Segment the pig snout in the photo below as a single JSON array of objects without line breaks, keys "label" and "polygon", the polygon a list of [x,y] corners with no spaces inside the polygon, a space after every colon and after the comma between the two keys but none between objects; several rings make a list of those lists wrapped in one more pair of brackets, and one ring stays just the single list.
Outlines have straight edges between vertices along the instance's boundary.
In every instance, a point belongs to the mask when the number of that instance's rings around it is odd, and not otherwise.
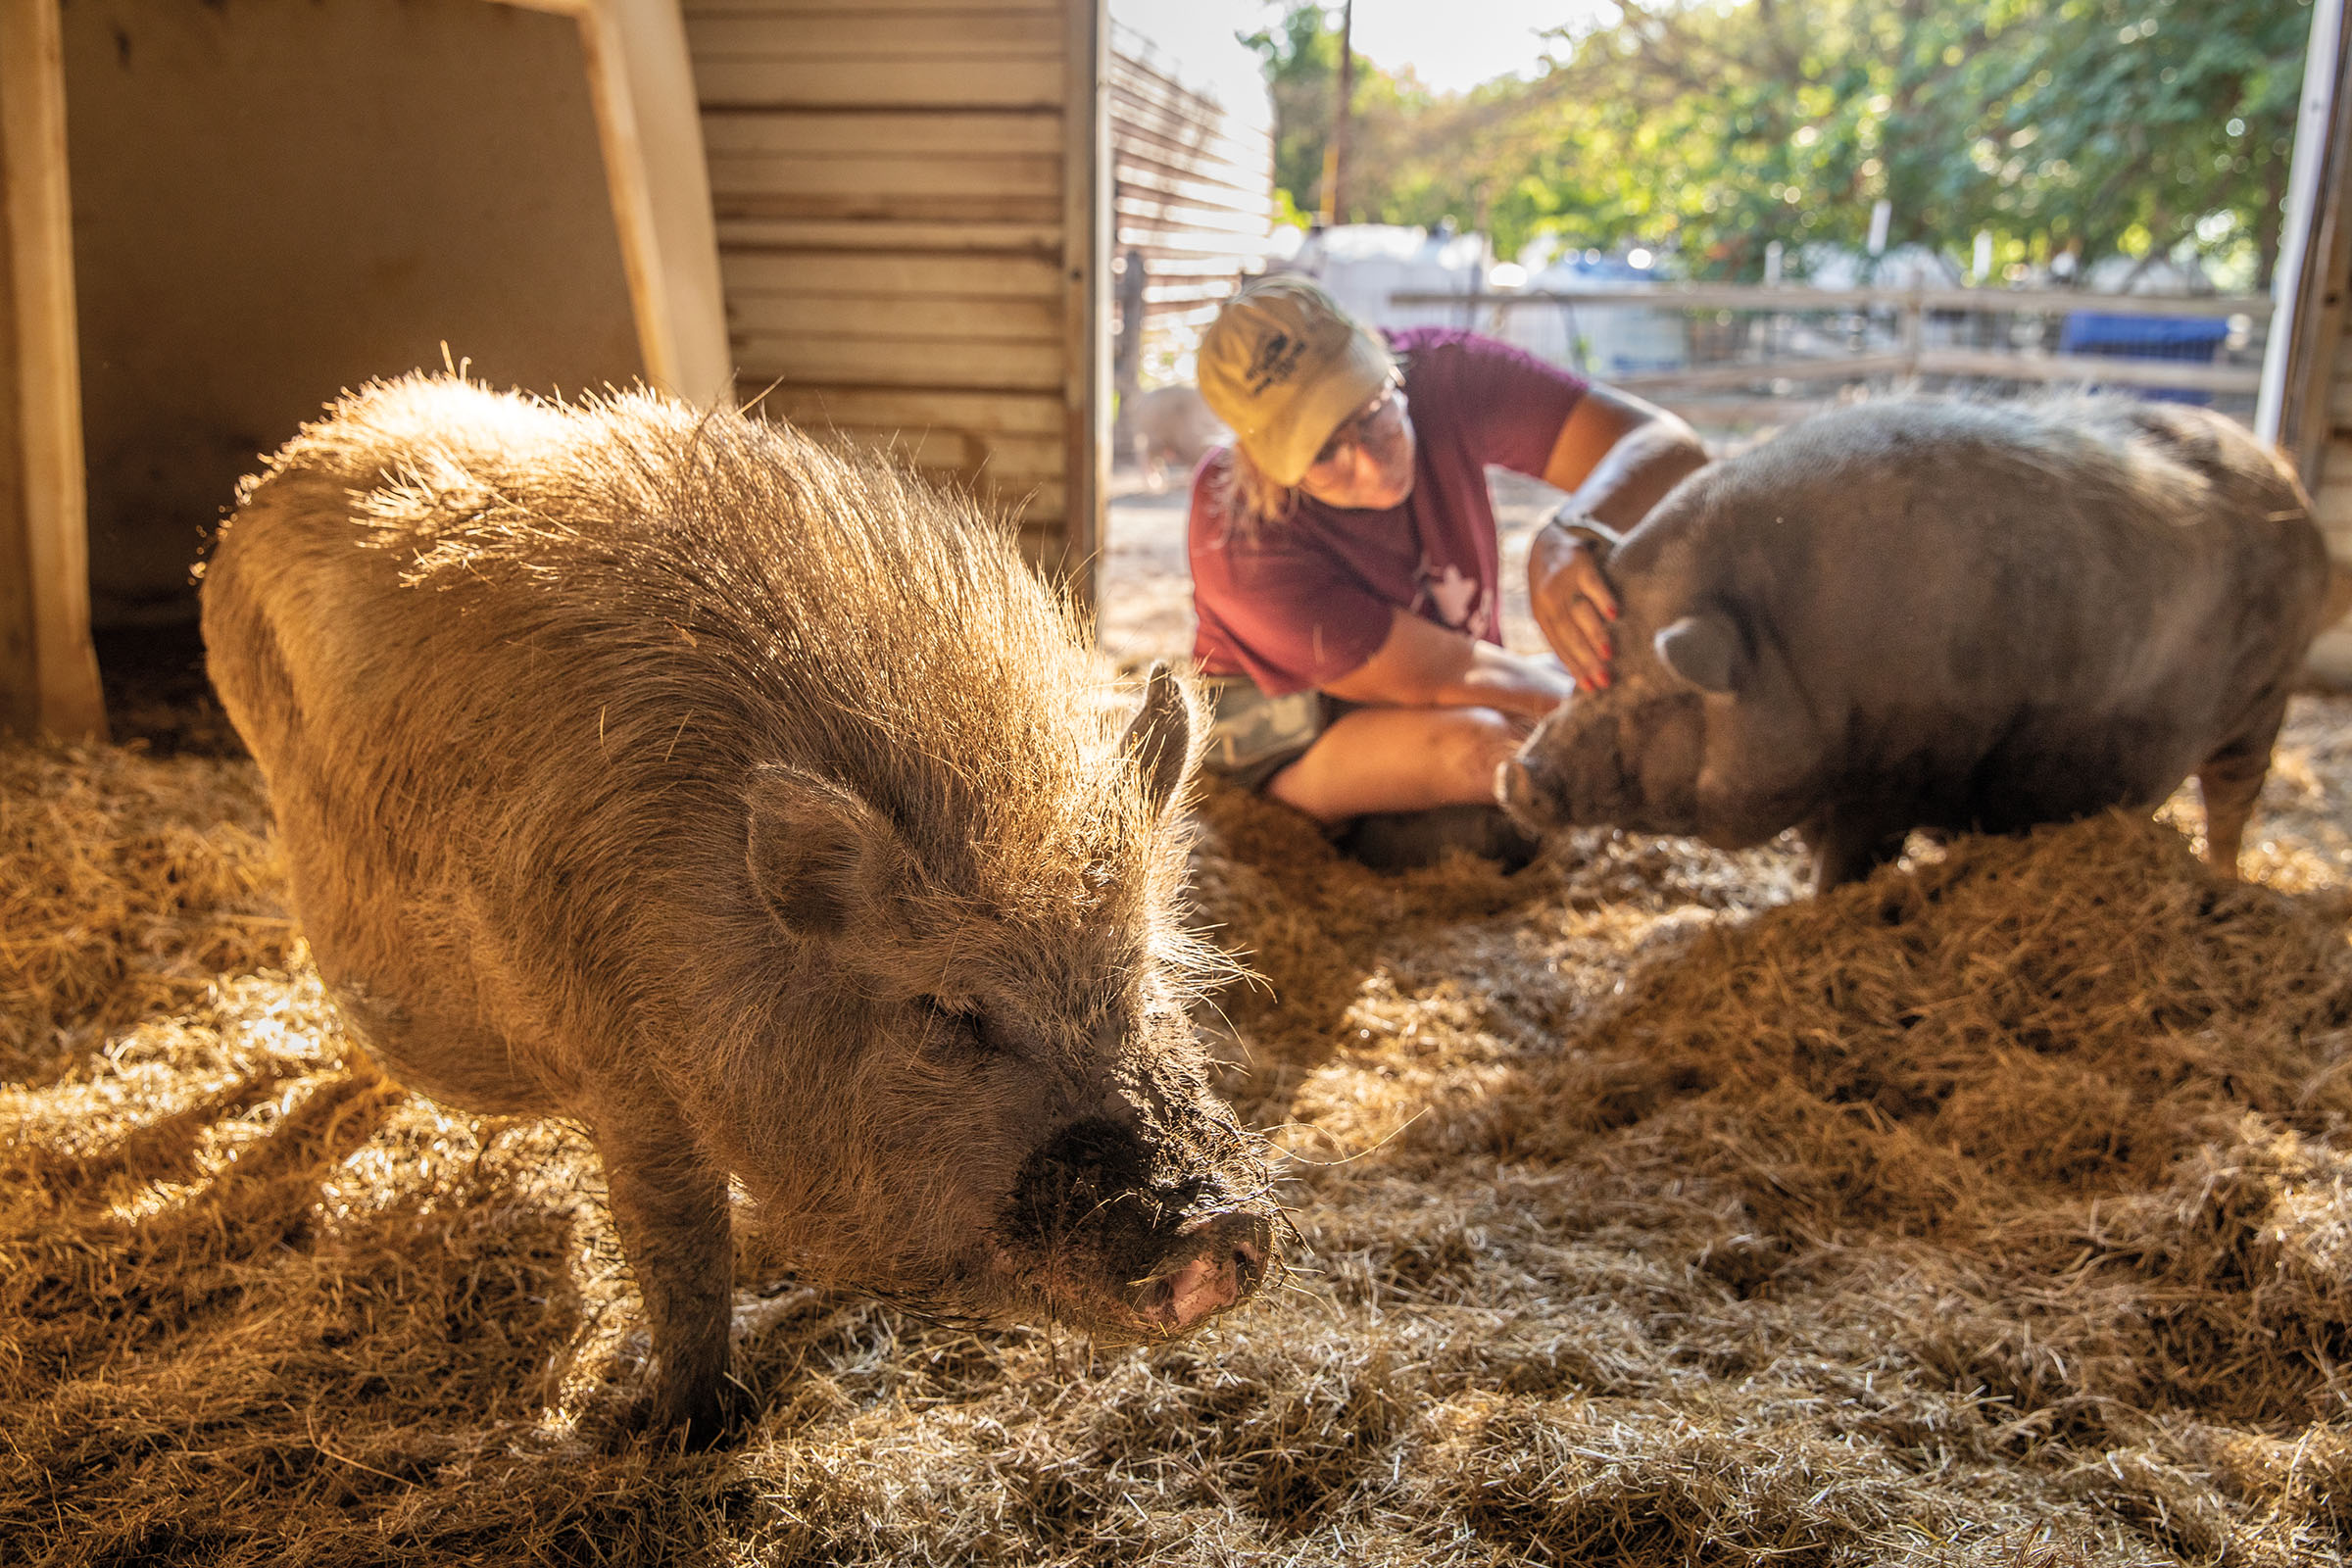
[{"label": "pig snout", "polygon": [[1564,807],[1564,791],[1542,758],[1531,754],[1533,749],[1523,749],[1518,755],[1498,765],[1495,780],[1495,797],[1510,817],[1524,830],[1540,835],[1569,825]]},{"label": "pig snout", "polygon": [[1155,1276],[1139,1282],[1133,1305],[1146,1323],[1170,1332],[1187,1332],[1250,1296],[1264,1278],[1272,1249],[1271,1223],[1263,1214],[1228,1210],[1189,1225]]},{"label": "pig snout", "polygon": [[1252,1296],[1278,1264],[1271,1204],[1263,1196],[1264,1176],[1237,1130],[1211,1124],[1182,1126],[1150,1138],[1112,1117],[1096,1117],[1070,1125],[1029,1159],[999,1228],[999,1240],[1054,1300],[1064,1319],[1117,1339],[1153,1338],[1189,1331]]}]

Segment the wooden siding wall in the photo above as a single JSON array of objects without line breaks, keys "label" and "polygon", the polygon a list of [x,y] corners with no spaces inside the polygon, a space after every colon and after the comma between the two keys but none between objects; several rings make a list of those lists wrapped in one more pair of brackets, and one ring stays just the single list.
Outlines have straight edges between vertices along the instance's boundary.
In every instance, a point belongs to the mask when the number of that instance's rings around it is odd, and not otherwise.
[{"label": "wooden siding wall", "polygon": [[[2339,571],[2352,570],[2352,320],[2336,340],[2324,417],[2327,429],[2317,460],[2317,482],[2313,487],[2314,512],[2328,539],[2328,551]],[[2352,620],[2340,620],[2321,633],[2313,648],[2309,662],[2312,672],[2332,689],[2352,689]],[[2340,277],[2333,286],[2340,295],[2346,284]]]},{"label": "wooden siding wall", "polygon": [[[2346,101],[2345,63],[2338,53],[2330,113],[2316,120],[2316,127],[2328,138],[2308,243],[2314,248],[2293,304],[2296,320],[2273,328],[2289,344],[2286,400],[2294,409],[2281,435],[2312,490],[2315,514],[2339,571],[2352,570],[2352,156],[2343,139],[2352,132],[2352,101]],[[2336,689],[2352,689],[2352,617],[2345,617],[2321,633],[2312,650],[2308,667],[2320,680]],[[2298,135],[2297,158],[2310,156],[2316,119],[2308,112]],[[2297,364],[2307,356],[2318,364]]]},{"label": "wooden siding wall", "polygon": [[2331,390],[2327,413],[2328,427],[2320,466],[2320,481],[2314,495],[2316,513],[2328,537],[2331,555],[2340,563],[2352,564],[2352,322],[2348,322],[2346,331],[2338,338],[2331,372]]},{"label": "wooden siding wall", "polygon": [[738,391],[774,416],[899,448],[935,476],[970,484],[1019,517],[1025,549],[1044,566],[1080,577],[1098,537],[1096,320],[1103,229],[1092,220],[1102,29],[1098,0],[684,0],[706,140]]},{"label": "wooden siding wall", "polygon": [[1160,59],[1149,41],[1128,27],[1114,25],[1111,38],[1110,94],[1114,227],[1112,250],[1118,259],[1140,250],[1149,279],[1140,366],[1143,384],[1189,378],[1190,358],[1200,331],[1244,276],[1263,270],[1273,220],[1273,140],[1268,113],[1236,113],[1183,83],[1179,69]]}]

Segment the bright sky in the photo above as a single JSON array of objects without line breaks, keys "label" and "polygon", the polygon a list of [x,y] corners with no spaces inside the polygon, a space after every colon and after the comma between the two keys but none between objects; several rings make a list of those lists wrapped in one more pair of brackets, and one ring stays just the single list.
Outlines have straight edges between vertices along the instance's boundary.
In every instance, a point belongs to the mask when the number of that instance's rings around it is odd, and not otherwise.
[{"label": "bright sky", "polygon": [[1533,75],[1547,45],[1538,31],[1615,12],[1604,0],[1354,0],[1353,51],[1395,74],[1408,65],[1425,84],[1440,91],[1459,91],[1507,74]]},{"label": "bright sky", "polygon": [[[1532,74],[1545,47],[1537,30],[1614,13],[1607,0],[1355,0],[1353,25],[1354,51],[1392,72],[1410,66],[1424,83],[1440,91],[1458,91],[1506,74]],[[1232,34],[1272,25],[1287,8],[1280,0],[1111,0],[1112,16],[1152,39],[1178,61],[1213,73],[1211,62],[1230,55]]]}]

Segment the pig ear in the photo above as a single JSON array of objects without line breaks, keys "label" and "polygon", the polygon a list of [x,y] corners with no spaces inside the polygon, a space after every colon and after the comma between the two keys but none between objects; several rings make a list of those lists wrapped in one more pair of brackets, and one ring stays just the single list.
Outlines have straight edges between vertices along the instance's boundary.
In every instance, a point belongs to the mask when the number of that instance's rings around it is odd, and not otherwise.
[{"label": "pig ear", "polygon": [[1745,672],[1745,652],[1736,625],[1719,613],[1686,615],[1658,631],[1652,643],[1661,661],[1671,669],[1705,692],[1720,695],[1735,694]]},{"label": "pig ear", "polygon": [[1191,718],[1184,694],[1165,662],[1154,662],[1149,676],[1144,704],[1122,738],[1121,751],[1132,758],[1144,785],[1147,803],[1155,815],[1165,810],[1182,781],[1190,748]]},{"label": "pig ear", "polygon": [[858,914],[904,884],[908,860],[897,830],[874,808],[844,786],[798,767],[772,763],[755,767],[746,788],[749,820],[747,863],[754,886],[776,920],[790,934],[807,939],[839,936],[849,929]]}]

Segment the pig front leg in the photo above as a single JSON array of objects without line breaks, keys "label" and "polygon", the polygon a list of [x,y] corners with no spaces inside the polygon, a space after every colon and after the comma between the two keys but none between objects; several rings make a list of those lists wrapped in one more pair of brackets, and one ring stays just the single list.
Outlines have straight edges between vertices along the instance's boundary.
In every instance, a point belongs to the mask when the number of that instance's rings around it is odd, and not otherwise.
[{"label": "pig front leg", "polygon": [[681,1431],[689,1447],[704,1447],[723,1433],[733,1413],[729,1370],[733,1261],[727,1179],[705,1164],[690,1147],[682,1119],[640,1112],[594,1128],[607,1175],[614,1226],[646,1307],[656,1364],[651,1387],[637,1415],[654,1432]]},{"label": "pig front leg", "polygon": [[2196,773],[2205,820],[2206,840],[2205,860],[2209,868],[2223,877],[2235,879],[2244,831],[2267,775],[2278,730],[2283,716],[2284,699],[2267,705],[2260,717],[2203,762]]},{"label": "pig front leg", "polygon": [[1845,806],[1828,806],[1798,829],[1800,836],[1814,854],[1813,886],[1817,895],[1842,884],[1864,878],[1879,866],[1899,858],[1904,846],[1908,827],[1887,828],[1883,817]]}]

